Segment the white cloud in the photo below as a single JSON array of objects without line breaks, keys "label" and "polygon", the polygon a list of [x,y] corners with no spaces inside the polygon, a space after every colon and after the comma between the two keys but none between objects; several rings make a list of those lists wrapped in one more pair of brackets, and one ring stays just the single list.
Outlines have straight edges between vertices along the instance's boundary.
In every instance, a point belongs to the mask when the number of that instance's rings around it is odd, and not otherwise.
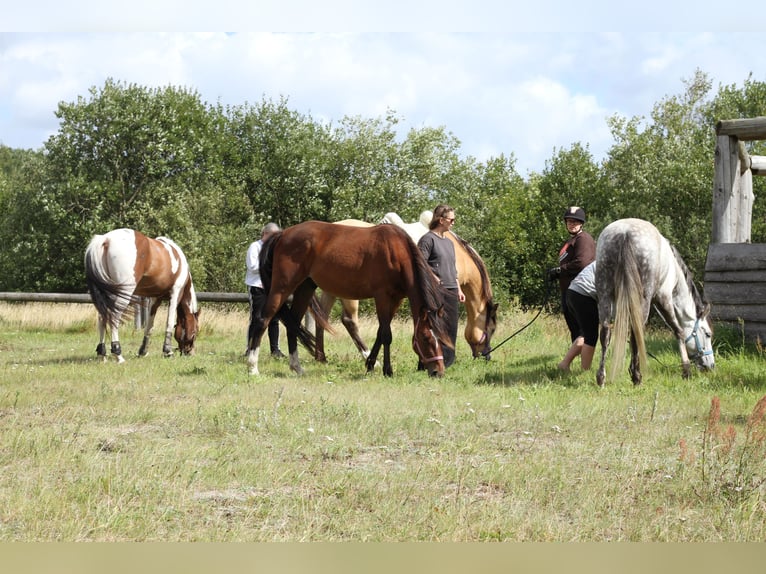
[{"label": "white cloud", "polygon": [[405,119],[403,127],[443,126],[461,139],[464,153],[482,160],[500,153],[517,156],[519,173],[541,170],[554,149],[566,148],[576,141],[589,146],[597,160],[611,143],[605,119],[615,113],[630,117],[650,114],[652,106],[666,96],[683,92],[683,79],[692,77],[697,67],[710,75],[715,84],[742,84],[751,70],[756,80],[764,81],[766,66],[753,56],[766,48],[762,35],[706,33],[672,34],[592,33],[580,31],[573,33],[434,33],[186,33],[0,34],[0,142],[15,147],[39,147],[58,126],[54,113],[59,102],[88,96],[89,87],[101,87],[107,78],[152,87],[174,85],[196,90],[207,102],[236,105],[285,96],[291,108],[320,120],[338,123],[344,116],[381,117],[391,108]]}]

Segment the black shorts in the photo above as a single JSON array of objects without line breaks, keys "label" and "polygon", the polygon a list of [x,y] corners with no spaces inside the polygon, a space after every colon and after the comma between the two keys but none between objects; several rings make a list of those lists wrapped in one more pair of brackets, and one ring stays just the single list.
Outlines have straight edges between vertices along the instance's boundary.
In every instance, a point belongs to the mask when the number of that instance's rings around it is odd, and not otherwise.
[{"label": "black shorts", "polygon": [[598,340],[599,323],[598,306],[597,301],[592,298],[569,289],[566,298],[568,308],[576,322],[579,329],[580,334],[584,339],[585,344],[595,347]]}]

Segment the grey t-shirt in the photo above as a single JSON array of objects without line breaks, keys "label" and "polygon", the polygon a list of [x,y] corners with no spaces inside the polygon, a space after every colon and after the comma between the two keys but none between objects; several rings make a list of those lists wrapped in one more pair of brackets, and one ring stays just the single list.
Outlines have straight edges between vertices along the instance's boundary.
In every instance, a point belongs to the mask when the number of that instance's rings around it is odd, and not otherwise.
[{"label": "grey t-shirt", "polygon": [[441,280],[443,287],[451,289],[457,289],[458,285],[455,252],[453,243],[448,237],[441,237],[430,231],[422,236],[418,242],[418,246],[435,275]]},{"label": "grey t-shirt", "polygon": [[596,260],[585,267],[572,281],[569,286],[570,289],[582,295],[590,297],[597,301],[597,291],[595,283]]}]

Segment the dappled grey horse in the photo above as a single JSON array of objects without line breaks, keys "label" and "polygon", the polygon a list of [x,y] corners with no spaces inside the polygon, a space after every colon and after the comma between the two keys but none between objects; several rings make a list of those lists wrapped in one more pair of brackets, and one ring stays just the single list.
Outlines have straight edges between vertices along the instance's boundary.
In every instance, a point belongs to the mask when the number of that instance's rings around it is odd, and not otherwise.
[{"label": "dappled grey horse", "polygon": [[[682,360],[683,378],[690,376],[690,358],[702,369],[712,369],[715,363],[712,346],[712,328],[708,318],[710,308],[702,299],[694,283],[690,272],[678,253],[651,223],[640,219],[621,219],[610,224],[601,233],[597,242],[597,258],[596,278],[601,328],[600,337],[602,352],[597,377],[598,386],[605,382],[605,359],[612,332],[615,340],[610,376],[610,382],[614,379],[624,356],[627,337],[630,332],[631,358],[629,370],[634,384],[639,385],[642,379],[641,370],[646,364],[646,350],[644,336],[644,327],[653,304],[676,336]],[[609,325],[613,318],[614,326]]]}]

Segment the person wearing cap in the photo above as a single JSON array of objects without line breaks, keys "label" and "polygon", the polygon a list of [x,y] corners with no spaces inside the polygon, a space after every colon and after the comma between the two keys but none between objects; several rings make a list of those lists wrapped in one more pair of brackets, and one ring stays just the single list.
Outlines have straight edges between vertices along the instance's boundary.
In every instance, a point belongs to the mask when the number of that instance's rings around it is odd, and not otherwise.
[{"label": "person wearing cap", "polygon": [[[246,256],[246,273],[245,282],[248,288],[248,292],[250,308],[250,321],[248,329],[248,341],[253,334],[251,333],[256,315],[264,304],[268,294],[265,290],[261,279],[259,265],[259,255],[265,241],[270,237],[281,230],[275,222],[269,222],[262,229],[261,238],[250,244]],[[279,321],[276,317],[269,322],[267,331],[270,345],[271,356],[275,358],[285,358],[279,347]]]},{"label": "person wearing cap", "polygon": [[581,348],[583,343],[583,338],[576,320],[569,309],[567,302],[567,293],[570,283],[585,267],[596,259],[596,242],[590,234],[582,229],[586,221],[585,209],[577,206],[571,206],[564,211],[563,218],[569,237],[559,251],[558,266],[548,270],[548,278],[553,281],[557,279],[561,294],[561,308],[574,346]]},{"label": "person wearing cap", "polygon": [[[455,210],[449,206],[441,204],[434,209],[428,232],[420,238],[417,245],[429,266],[446,292],[443,320],[453,348],[442,345],[442,351],[445,369],[454,363],[455,355],[454,347],[456,343],[457,337],[459,314],[459,303],[465,302],[465,296],[459,284],[456,263],[456,257],[453,243],[445,234],[450,231],[455,221]],[[419,361],[417,369],[422,370],[424,366]]]}]

